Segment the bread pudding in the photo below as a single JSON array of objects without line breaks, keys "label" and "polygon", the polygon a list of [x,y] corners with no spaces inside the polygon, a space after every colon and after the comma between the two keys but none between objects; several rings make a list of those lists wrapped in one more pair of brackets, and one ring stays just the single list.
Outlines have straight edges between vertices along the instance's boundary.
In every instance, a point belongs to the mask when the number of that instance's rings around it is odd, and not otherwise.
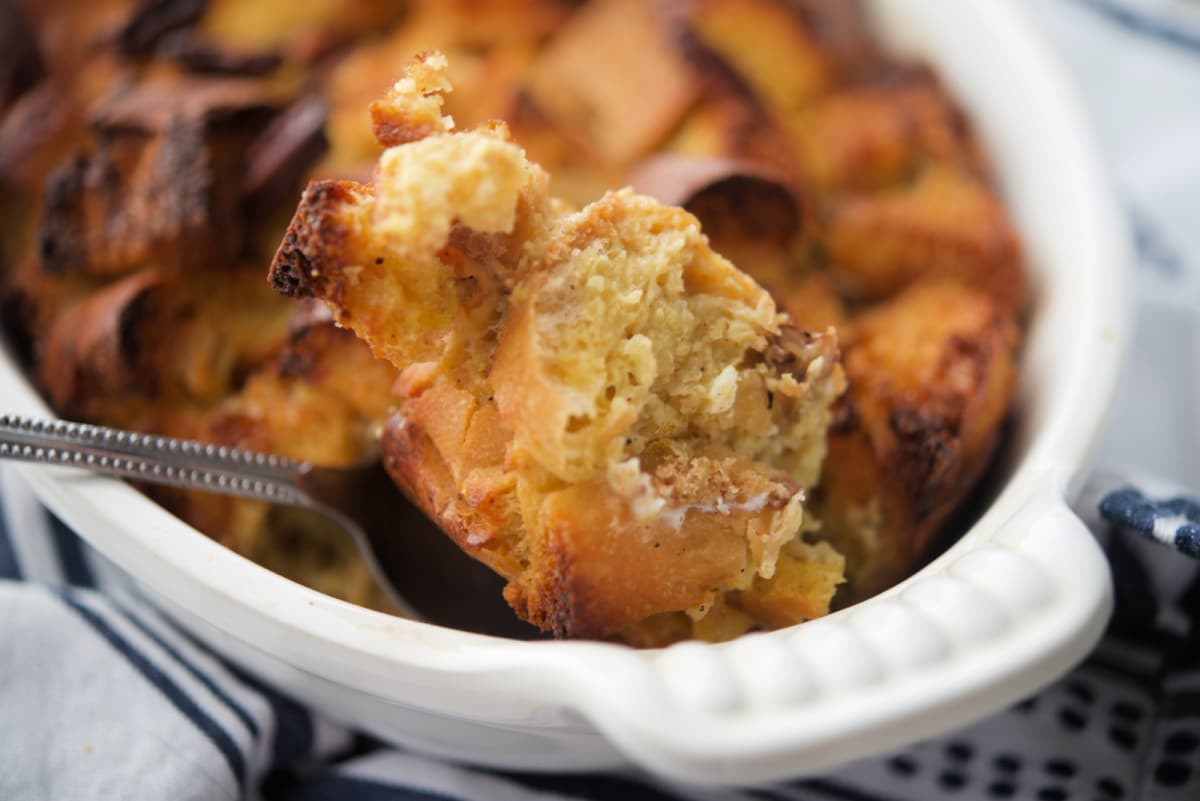
[{"label": "bread pudding", "polygon": [[449,90],[444,55],[424,55],[372,113],[384,150],[372,185],[327,180],[309,185],[271,269],[272,284],[287,295],[324,299],[337,319],[400,370],[397,410],[384,431],[385,462],[397,482],[460,546],[508,578],[505,596],[522,617],[559,636],[608,636],[658,614],[683,613],[708,627],[761,624],[760,608],[775,623],[794,623],[826,612],[842,573],[842,561],[827,544],[806,541],[806,493],[818,480],[833,403],[843,387],[835,334],[794,329],[764,290],[711,249],[692,214],[625,190],[609,193],[575,213],[549,193],[546,173],[529,161],[501,122],[458,133],[440,112],[441,93]]},{"label": "bread pudding", "polygon": [[[394,480],[457,545],[507,579],[506,596],[519,614],[556,635],[617,637],[642,646],[788,625],[875,593],[912,571],[991,462],[1011,407],[1027,292],[1021,250],[970,124],[930,69],[880,48],[859,3],[842,0],[690,0],[683,2],[516,0],[338,4],[317,0],[64,3],[6,5],[6,30],[24,32],[0,56],[0,248],[4,329],[58,412],[77,419],[263,449],[324,464],[352,464],[382,450]],[[349,543],[332,525],[249,501],[148,487],[173,511],[239,552],[327,593],[387,609]],[[439,50],[448,59],[427,58],[393,89],[415,54]]]}]

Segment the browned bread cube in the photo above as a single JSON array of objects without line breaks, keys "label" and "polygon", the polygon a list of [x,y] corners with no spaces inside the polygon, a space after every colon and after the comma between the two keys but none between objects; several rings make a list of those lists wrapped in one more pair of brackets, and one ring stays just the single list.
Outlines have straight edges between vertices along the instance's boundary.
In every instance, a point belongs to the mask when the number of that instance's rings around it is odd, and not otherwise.
[{"label": "browned bread cube", "polygon": [[908,572],[924,553],[933,534],[971,489],[988,464],[1010,406],[1016,379],[1014,357],[1017,329],[1010,310],[985,293],[948,280],[922,282],[855,318],[844,330],[847,340],[845,364],[850,387],[839,408],[839,419],[831,431],[818,504],[824,533],[846,555],[850,594],[857,599],[878,592]]},{"label": "browned bread cube", "polygon": [[1010,308],[1019,309],[1025,301],[1025,283],[1019,239],[996,195],[981,179],[957,169],[938,165],[928,167],[911,184],[868,195],[850,197],[835,204],[826,223],[825,240],[831,269],[850,297],[879,300],[922,278],[950,278],[983,289]]},{"label": "browned bread cube", "polygon": [[147,267],[196,269],[234,261],[240,254],[245,223],[240,203],[242,195],[240,181],[247,145],[280,105],[276,97],[261,83],[237,79],[185,79],[148,82],[110,99],[96,112],[94,148],[65,163],[49,177],[39,235],[39,251],[44,269],[54,272],[85,272],[101,275],[123,274]]},{"label": "browned bread cube", "polygon": [[[541,109],[601,162],[626,167],[667,138],[697,97],[697,88],[692,72],[650,4],[635,0],[595,0],[578,12],[552,40],[532,70],[529,81],[531,95]],[[651,86],[654,94],[644,102],[630,103],[631,98],[643,96]]]}]

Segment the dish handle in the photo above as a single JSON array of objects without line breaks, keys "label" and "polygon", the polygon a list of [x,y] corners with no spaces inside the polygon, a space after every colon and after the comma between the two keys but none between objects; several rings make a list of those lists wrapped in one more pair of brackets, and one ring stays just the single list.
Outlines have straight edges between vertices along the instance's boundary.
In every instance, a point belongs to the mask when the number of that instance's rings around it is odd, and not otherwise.
[{"label": "dish handle", "polygon": [[686,781],[722,784],[763,783],[808,774],[945,731],[999,710],[1054,680],[1084,657],[1099,639],[1111,611],[1112,593],[1107,561],[1091,530],[1067,505],[1062,471],[1051,471],[1026,485],[1037,488],[1006,521],[968,534],[930,565],[890,591],[827,617],[779,631],[751,634],[720,645],[686,642],[653,652],[613,650],[574,668],[573,704],[632,760],[656,772]]}]

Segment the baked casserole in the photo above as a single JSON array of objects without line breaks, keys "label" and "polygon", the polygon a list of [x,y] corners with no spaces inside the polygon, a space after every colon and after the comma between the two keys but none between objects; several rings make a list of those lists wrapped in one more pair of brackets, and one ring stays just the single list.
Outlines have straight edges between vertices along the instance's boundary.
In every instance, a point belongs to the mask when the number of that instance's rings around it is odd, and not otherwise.
[{"label": "baked casserole", "polygon": [[[643,646],[792,625],[881,590],[911,570],[989,465],[1011,407],[1025,288],[1020,248],[969,123],[930,70],[881,50],[855,2],[805,0],[370,3],[242,2],[6,6],[21,47],[6,48],[0,150],[4,205],[5,322],[55,409],[68,417],[261,449],[323,464],[353,464],[380,449],[397,485],[465,551],[505,577],[505,597],[520,617],[557,636],[618,637]],[[238,551],[326,592],[371,606],[383,604],[343,536],[328,524],[253,502],[154,489],[168,508]]]}]

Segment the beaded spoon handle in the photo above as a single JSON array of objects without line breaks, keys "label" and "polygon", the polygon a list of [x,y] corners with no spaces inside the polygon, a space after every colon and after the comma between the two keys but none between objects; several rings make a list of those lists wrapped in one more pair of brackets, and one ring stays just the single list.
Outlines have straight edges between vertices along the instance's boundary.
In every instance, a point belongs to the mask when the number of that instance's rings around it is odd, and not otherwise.
[{"label": "beaded spoon handle", "polygon": [[314,506],[313,499],[304,499],[296,478],[313,470],[313,466],[274,455],[200,442],[139,433],[61,420],[45,420],[5,414],[0,416],[0,458],[79,467],[95,472],[160,484],[203,490],[297,506]]},{"label": "beaded spoon handle", "polygon": [[59,420],[44,420],[3,413],[0,417],[0,458],[82,468],[88,471],[152,483],[249,498],[316,511],[334,520],[350,535],[377,582],[398,607],[412,617],[414,613],[397,588],[412,571],[410,554],[398,550],[403,538],[397,536],[397,493],[376,457],[346,468],[322,467],[267,453]]}]

